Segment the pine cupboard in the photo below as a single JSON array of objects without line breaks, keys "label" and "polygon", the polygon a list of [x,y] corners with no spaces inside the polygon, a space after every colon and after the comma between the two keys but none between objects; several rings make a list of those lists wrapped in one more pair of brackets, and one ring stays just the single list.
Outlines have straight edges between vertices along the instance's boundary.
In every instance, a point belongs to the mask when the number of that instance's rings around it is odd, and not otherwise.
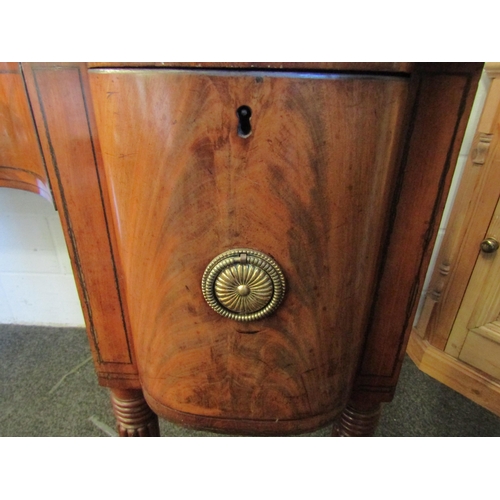
[{"label": "pine cupboard", "polygon": [[500,313],[499,265],[498,246],[500,239],[499,223],[500,209],[498,203],[500,192],[500,154],[498,145],[500,121],[500,65],[496,63],[487,63],[484,68],[490,80],[489,89],[447,228],[437,259],[421,315],[411,335],[408,350],[410,356],[421,370],[498,415],[500,415],[500,334],[498,318]]}]

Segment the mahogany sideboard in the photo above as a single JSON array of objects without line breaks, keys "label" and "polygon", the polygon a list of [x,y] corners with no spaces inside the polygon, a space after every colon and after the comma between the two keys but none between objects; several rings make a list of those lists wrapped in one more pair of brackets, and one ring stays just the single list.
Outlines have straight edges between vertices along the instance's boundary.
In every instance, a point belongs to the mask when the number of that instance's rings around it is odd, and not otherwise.
[{"label": "mahogany sideboard", "polygon": [[0,67],[0,185],[33,191],[54,200],[63,224],[100,385],[109,387],[120,436],[159,435],[157,415],[183,425],[226,433],[268,435],[298,434],[334,423],[333,436],[366,436],[374,433],[382,405],[393,397],[429,259],[481,70],[480,63],[3,63]]}]

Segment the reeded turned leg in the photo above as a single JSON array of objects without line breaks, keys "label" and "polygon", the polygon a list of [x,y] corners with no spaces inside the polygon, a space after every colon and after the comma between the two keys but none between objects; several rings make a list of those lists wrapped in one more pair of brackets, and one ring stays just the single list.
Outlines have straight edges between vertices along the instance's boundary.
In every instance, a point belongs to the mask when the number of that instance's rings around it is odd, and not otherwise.
[{"label": "reeded turned leg", "polygon": [[118,432],[120,437],[159,437],[159,430],[158,417],[149,407],[144,398],[141,390],[111,389],[111,397],[113,409],[117,423]]},{"label": "reeded turned leg", "polygon": [[345,437],[364,437],[373,436],[378,424],[381,412],[381,405],[366,406],[357,404],[350,402],[344,410],[339,420],[334,426],[332,436]]}]

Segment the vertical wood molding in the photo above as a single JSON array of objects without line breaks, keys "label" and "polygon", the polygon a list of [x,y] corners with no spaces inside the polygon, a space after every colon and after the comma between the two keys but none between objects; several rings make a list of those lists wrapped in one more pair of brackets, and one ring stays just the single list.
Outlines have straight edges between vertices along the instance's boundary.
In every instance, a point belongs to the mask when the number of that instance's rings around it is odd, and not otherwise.
[{"label": "vertical wood molding", "polygon": [[[375,400],[391,400],[396,385],[427,267],[431,257],[432,246],[437,236],[439,222],[449,188],[480,74],[480,66],[468,74],[457,74],[441,75],[424,72],[417,74],[419,93],[415,106],[414,124],[403,161],[404,174],[390,234],[384,269],[377,292],[372,321],[364,348],[364,355],[356,382],[355,394],[358,399],[371,394]],[[410,248],[406,241],[413,242]],[[401,306],[402,301],[407,307]]]},{"label": "vertical wood molding", "polygon": [[115,377],[123,378],[121,384],[137,386],[138,382],[132,376],[136,373],[130,339],[127,332],[127,320],[121,297],[119,282],[119,267],[112,249],[113,233],[105,214],[105,201],[103,194],[107,190],[102,188],[98,163],[99,153],[96,137],[92,135],[91,113],[85,101],[86,68],[84,64],[33,64],[24,65],[27,87],[29,92],[38,129],[42,132],[40,138],[47,161],[47,167],[54,192],[55,201],[61,217],[89,335],[90,341],[99,378],[106,383]]}]

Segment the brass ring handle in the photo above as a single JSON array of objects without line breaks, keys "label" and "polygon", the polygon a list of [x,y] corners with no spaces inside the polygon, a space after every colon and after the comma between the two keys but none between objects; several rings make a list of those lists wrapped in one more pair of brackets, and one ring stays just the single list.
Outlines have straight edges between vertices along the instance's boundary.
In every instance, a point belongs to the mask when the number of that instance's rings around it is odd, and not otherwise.
[{"label": "brass ring handle", "polygon": [[491,238],[487,238],[481,242],[480,247],[482,252],[490,254],[495,252],[498,250],[499,246],[499,242],[495,239],[490,237]]},{"label": "brass ring handle", "polygon": [[282,301],[285,291],[285,280],[279,265],[269,256],[256,250],[242,248],[229,250],[215,257],[208,265],[203,275],[202,282],[202,293],[209,306],[224,317],[234,320],[247,322],[264,318],[274,312]]}]

